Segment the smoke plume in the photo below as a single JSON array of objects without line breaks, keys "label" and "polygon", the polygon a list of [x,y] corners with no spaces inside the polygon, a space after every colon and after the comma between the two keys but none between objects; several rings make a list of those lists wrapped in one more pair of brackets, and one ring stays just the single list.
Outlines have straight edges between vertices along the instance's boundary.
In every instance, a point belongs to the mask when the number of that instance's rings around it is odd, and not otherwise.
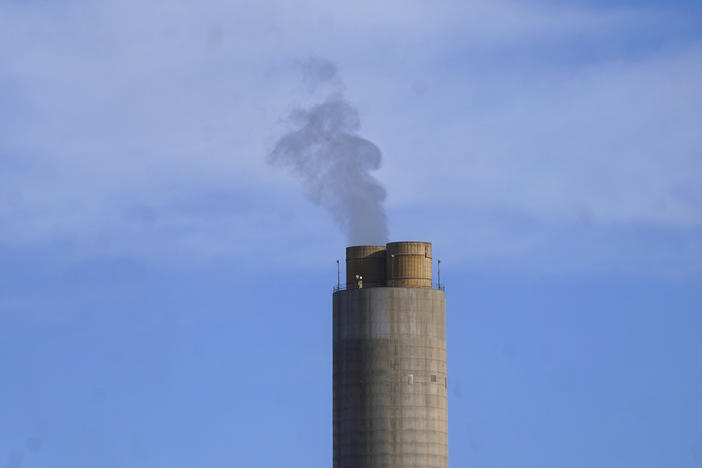
[{"label": "smoke plume", "polygon": [[385,188],[369,173],[380,168],[382,159],[381,152],[375,144],[359,136],[360,120],[357,110],[343,97],[341,82],[335,65],[331,62],[321,59],[311,59],[300,63],[304,83],[311,92],[325,85],[332,89],[323,100],[313,105],[294,109],[288,117],[295,129],[281,137],[267,158],[271,164],[288,168],[300,179],[310,200],[330,211],[352,245],[383,244],[387,241],[387,220],[383,205],[386,195]]}]

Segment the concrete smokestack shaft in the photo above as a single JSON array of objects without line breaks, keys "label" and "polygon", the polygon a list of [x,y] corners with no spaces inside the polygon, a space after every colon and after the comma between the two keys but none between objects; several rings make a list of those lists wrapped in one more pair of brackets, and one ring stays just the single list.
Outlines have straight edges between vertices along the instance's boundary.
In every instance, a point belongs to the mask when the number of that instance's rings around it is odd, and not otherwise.
[{"label": "concrete smokestack shaft", "polygon": [[[375,287],[347,285],[348,289],[335,292],[333,299],[333,412],[334,468],[398,468],[403,467],[430,468],[448,468],[447,390],[445,300],[444,292],[431,287],[430,243],[392,243],[396,249],[416,265],[408,267],[399,260],[401,277],[392,278],[392,273],[384,272],[385,282],[377,268],[383,264],[376,248],[366,250],[372,257],[363,268],[357,251],[351,251],[355,267],[354,274],[374,279]],[[427,271],[423,258],[429,258],[429,283],[425,282]],[[399,281],[403,286],[385,286]],[[376,271],[362,271],[373,267]]]}]

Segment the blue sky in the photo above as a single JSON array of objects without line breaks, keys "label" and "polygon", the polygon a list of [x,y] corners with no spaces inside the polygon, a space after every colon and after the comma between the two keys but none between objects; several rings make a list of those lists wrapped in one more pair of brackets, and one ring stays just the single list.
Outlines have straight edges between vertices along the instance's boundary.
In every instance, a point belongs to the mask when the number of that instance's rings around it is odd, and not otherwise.
[{"label": "blue sky", "polygon": [[431,240],[447,286],[450,444],[452,467],[702,466],[702,118],[702,6],[697,2],[506,1],[270,2],[126,2],[0,2],[0,467],[331,466],[331,287],[347,240],[327,212],[309,203],[295,177],[265,162],[277,139],[291,128],[285,115],[320,98],[307,88],[296,64],[308,57],[325,57],[337,64],[346,98],[360,111],[362,135],[383,150],[383,166],[373,174],[386,187],[390,240]]}]

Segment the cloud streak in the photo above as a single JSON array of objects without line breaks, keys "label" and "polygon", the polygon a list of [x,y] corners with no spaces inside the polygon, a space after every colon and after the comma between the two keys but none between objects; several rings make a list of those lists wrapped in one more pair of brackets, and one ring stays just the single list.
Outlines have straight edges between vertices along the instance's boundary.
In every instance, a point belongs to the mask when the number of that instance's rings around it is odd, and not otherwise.
[{"label": "cloud streak", "polygon": [[[548,2],[446,2],[439,6],[418,2],[343,5],[305,1],[306,9],[277,2],[247,8],[236,2],[209,2],[207,6],[156,1],[147,5],[129,1],[65,9],[31,1],[0,4],[0,242],[1,248],[62,246],[61,252],[91,256],[110,255],[157,258],[242,257],[264,248],[269,258],[286,258],[275,250],[281,232],[301,246],[300,259],[327,257],[341,241],[328,214],[297,196],[301,182],[309,198],[333,212],[351,242],[373,242],[386,236],[350,226],[381,226],[382,211],[364,208],[384,205],[389,216],[388,230],[405,238],[430,238],[466,261],[479,257],[497,261],[519,249],[526,256],[542,243],[573,245],[573,230],[597,232],[602,245],[629,238],[641,259],[664,243],[690,245],[690,263],[700,263],[699,244],[688,240],[702,222],[700,110],[702,39],[694,34],[694,18],[667,8],[560,7]],[[271,168],[264,158],[277,145],[272,123],[284,115],[291,128],[274,159],[298,177]],[[302,80],[289,69],[290,60],[303,54],[329,57],[343,66],[345,89],[334,64],[321,60],[301,64]],[[359,154],[358,167],[343,167],[342,159],[321,158],[351,146]],[[606,268],[614,260],[591,249],[586,257]],[[361,196],[348,190],[348,184],[366,187]],[[658,240],[640,242],[647,228]],[[561,264],[563,254],[553,254],[552,265]],[[561,251],[584,256],[576,246]],[[289,159],[292,148],[305,157]],[[375,177],[387,188],[387,199]]]}]

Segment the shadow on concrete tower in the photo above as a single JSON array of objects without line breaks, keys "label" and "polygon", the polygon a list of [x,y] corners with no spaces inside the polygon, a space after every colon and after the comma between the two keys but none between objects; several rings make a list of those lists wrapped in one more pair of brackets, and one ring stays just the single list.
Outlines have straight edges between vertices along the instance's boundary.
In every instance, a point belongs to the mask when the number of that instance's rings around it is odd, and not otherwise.
[{"label": "shadow on concrete tower", "polygon": [[433,287],[431,244],[424,242],[393,242],[383,246],[354,246],[346,248],[346,285],[335,289],[333,302],[333,468],[448,468],[447,381],[445,307],[445,295],[442,286]]}]

